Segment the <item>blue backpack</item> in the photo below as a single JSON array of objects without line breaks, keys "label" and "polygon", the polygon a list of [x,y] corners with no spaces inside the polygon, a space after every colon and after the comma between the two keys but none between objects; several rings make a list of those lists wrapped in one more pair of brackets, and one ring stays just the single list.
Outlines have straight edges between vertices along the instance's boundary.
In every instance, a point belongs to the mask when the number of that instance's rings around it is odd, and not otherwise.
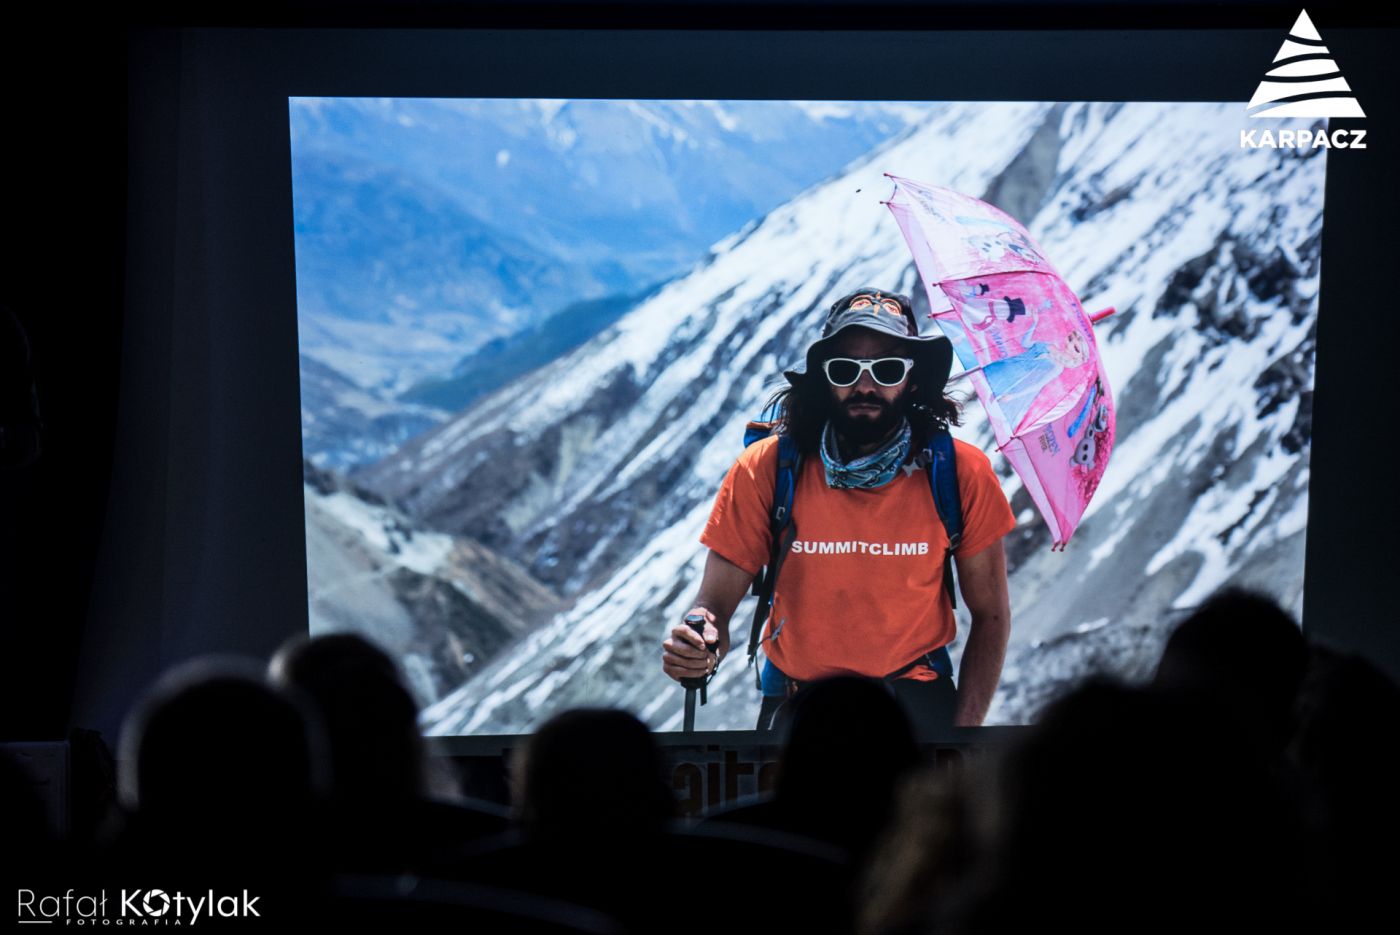
[{"label": "blue backpack", "polygon": [[[763,688],[761,675],[756,666],[756,656],[762,629],[771,609],[778,574],[796,533],[792,512],[796,480],[801,466],[801,457],[794,438],[780,433],[774,493],[769,519],[771,548],[768,562],[754,581],[753,592],[758,598],[751,627],[748,649],[748,664],[755,667],[755,676],[759,689]],[[963,518],[957,478],[953,438],[945,428],[933,432],[926,447],[916,456],[917,462],[926,467],[934,503],[949,540],[943,568],[943,589],[954,609],[956,602],[952,565],[953,551],[960,545],[963,529]],[[944,646],[883,677],[888,680],[898,677],[918,665],[927,663],[943,677],[952,678],[951,660]],[[745,447],[773,434],[776,414],[769,408],[757,420],[747,423],[744,434]]]}]

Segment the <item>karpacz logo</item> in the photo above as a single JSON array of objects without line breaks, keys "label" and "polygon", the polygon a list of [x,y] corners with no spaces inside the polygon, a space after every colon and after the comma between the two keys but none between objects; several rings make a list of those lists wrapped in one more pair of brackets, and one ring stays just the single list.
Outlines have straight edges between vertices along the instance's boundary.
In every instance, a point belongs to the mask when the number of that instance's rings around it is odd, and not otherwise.
[{"label": "karpacz logo", "polygon": [[1275,130],[1240,130],[1240,148],[1291,148],[1295,149],[1324,148],[1339,148],[1362,149],[1367,148],[1363,141],[1367,131],[1363,129],[1353,130],[1334,129],[1330,134],[1323,130]]},{"label": "karpacz logo", "polygon": [[212,889],[196,896],[188,896],[178,891],[172,894],[160,889],[121,890],[115,915],[108,915],[108,895],[104,889],[96,894],[75,895],[72,889],[60,896],[36,894],[33,890],[19,889],[18,894],[18,921],[22,923],[51,923],[60,921],[68,925],[175,925],[194,924],[209,917],[232,918],[262,917],[255,905],[261,897],[250,897],[246,889],[238,895],[216,896]]},{"label": "karpacz logo", "polygon": [[[1307,13],[1303,10],[1276,54],[1272,67],[1260,82],[1247,106],[1250,118],[1365,118],[1364,112]],[[1334,130],[1329,133],[1321,123],[1310,129],[1241,131],[1240,148],[1308,149],[1325,148],[1365,149],[1365,130]]]}]

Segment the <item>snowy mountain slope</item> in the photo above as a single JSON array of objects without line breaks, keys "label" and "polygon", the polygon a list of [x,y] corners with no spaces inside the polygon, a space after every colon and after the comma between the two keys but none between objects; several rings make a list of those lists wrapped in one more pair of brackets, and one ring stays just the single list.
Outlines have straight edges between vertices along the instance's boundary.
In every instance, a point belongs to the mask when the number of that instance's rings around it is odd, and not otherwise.
[{"label": "snowy mountain slope", "polygon": [[[917,285],[898,228],[878,200],[889,192],[885,171],[982,195],[993,190],[1020,215],[1090,310],[1113,304],[1120,312],[1097,331],[1119,409],[1117,445],[1108,472],[1067,552],[1050,554],[1045,528],[1002,459],[993,455],[1021,524],[1008,540],[1014,622],[1006,672],[989,722],[1023,722],[1066,684],[1096,666],[1131,676],[1146,671],[1174,614],[1227,581],[1257,585],[1300,608],[1324,157],[1235,148],[1243,119],[1236,104],[947,104],[923,127],[717,245],[712,258],[578,350],[500,392],[377,467],[366,480],[427,526],[477,536],[568,596],[575,604],[423,714],[432,733],[525,731],[569,703],[623,703],[659,727],[677,726],[682,692],[659,671],[659,639],[692,599],[704,553],[696,541],[715,491],[738,449],[743,425],[773,389],[775,375],[814,338],[830,297],[863,284]],[[699,718],[701,728],[748,727],[757,708],[756,695],[739,656],[724,667]],[[959,435],[991,451],[991,434],[974,399]],[[735,645],[747,634],[747,600],[734,618]]]},{"label": "snowy mountain slope", "polygon": [[354,631],[371,639],[400,660],[418,703],[429,704],[485,665],[490,658],[559,609],[558,600],[513,567],[474,542],[446,535],[413,531],[409,522],[383,503],[307,463],[304,467],[310,633]]}]

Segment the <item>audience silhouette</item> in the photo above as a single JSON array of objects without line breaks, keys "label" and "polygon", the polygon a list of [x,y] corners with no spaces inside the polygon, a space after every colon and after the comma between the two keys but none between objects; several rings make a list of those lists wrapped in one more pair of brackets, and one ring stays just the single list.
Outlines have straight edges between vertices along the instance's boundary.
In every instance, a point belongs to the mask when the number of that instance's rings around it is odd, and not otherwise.
[{"label": "audience silhouette", "polygon": [[1174,629],[1165,647],[1152,684],[1213,699],[1218,708],[1213,718],[1230,718],[1241,739],[1250,743],[1267,763],[1281,756],[1293,728],[1293,708],[1308,662],[1308,648],[1297,623],[1268,597],[1241,589],[1227,589],[1210,598]]},{"label": "audience silhouette", "polygon": [[807,685],[793,697],[774,792],[712,816],[712,821],[748,824],[801,835],[842,848],[853,859],[860,862],[886,822],[901,778],[919,763],[919,752],[908,717],[890,690],[881,681],[842,675]]},{"label": "audience silhouette", "polygon": [[507,829],[506,808],[457,796],[454,802],[429,795],[427,748],[417,726],[417,708],[393,659],[367,639],[354,634],[331,634],[310,638],[296,638],[284,645],[273,658],[268,672],[273,684],[300,692],[317,712],[326,734],[330,785],[323,816],[324,840],[337,869],[382,872],[408,871],[435,851]]},{"label": "audience silhouette", "polygon": [[[30,856],[35,872],[55,871],[71,857],[105,884],[258,890],[265,908],[288,919],[460,926],[528,932],[686,932],[781,923],[809,930],[885,935],[933,932],[978,935],[1060,923],[1089,931],[1216,927],[1282,930],[1360,926],[1384,910],[1391,864],[1381,855],[1400,827],[1395,795],[1400,766],[1392,739],[1400,725],[1400,689],[1369,662],[1308,643],[1290,616],[1264,595],[1229,589],[1202,604],[1172,632],[1150,684],[1134,686],[1094,677],[1050,704],[1032,726],[985,750],[939,764],[924,763],[903,710],[883,682],[847,676],[809,684],[792,701],[773,791],[690,822],[680,819],[656,737],[633,714],[599,707],[568,710],[553,716],[519,746],[512,765],[511,807],[468,799],[429,778],[432,762],[412,698],[393,659],[363,636],[339,634],[291,640],[266,665],[242,658],[208,656],[173,668],[140,699],[122,728],[115,812],[94,841],[86,818],[65,842],[49,827],[21,770],[0,762],[10,843]],[[742,891],[758,889],[759,914],[742,916]]]},{"label": "audience silhouette", "polygon": [[239,657],[203,657],[173,668],[138,702],[123,726],[118,759],[118,791],[121,809],[101,863],[101,872],[122,884],[198,892],[212,888],[259,893],[262,908],[285,913],[297,912],[320,886],[326,865],[316,807],[327,781],[324,738],[319,718],[300,696],[269,686],[260,663]]},{"label": "audience silhouette", "polygon": [[532,839],[546,841],[575,841],[584,838],[630,838],[655,834],[677,815],[674,797],[664,780],[660,753],[648,728],[635,717],[623,711],[608,709],[573,709],[552,717],[524,744],[515,767],[518,819],[525,834]]}]

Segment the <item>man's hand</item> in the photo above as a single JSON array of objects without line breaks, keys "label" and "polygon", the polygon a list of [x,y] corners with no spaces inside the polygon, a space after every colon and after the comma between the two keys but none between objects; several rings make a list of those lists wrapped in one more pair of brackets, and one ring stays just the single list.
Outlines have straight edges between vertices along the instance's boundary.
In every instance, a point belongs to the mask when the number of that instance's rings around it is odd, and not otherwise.
[{"label": "man's hand", "polygon": [[[703,640],[684,620],[670,630],[669,637],[663,641],[662,663],[664,673],[676,680],[706,677],[730,649],[729,624],[731,616],[753,580],[753,574],[727,560],[714,551],[709,551],[698,596],[689,614],[705,617]],[[708,652],[706,643],[717,650]]]},{"label": "man's hand", "polygon": [[[697,606],[689,611],[688,615],[698,615],[705,618],[703,638],[684,620],[672,629],[669,637],[663,643],[663,671],[672,678],[678,680],[686,678],[705,678],[717,667],[719,659],[728,653],[729,645],[728,632],[721,634],[717,624],[715,614],[708,608]],[[714,646],[716,651],[710,651],[707,646]]]}]

